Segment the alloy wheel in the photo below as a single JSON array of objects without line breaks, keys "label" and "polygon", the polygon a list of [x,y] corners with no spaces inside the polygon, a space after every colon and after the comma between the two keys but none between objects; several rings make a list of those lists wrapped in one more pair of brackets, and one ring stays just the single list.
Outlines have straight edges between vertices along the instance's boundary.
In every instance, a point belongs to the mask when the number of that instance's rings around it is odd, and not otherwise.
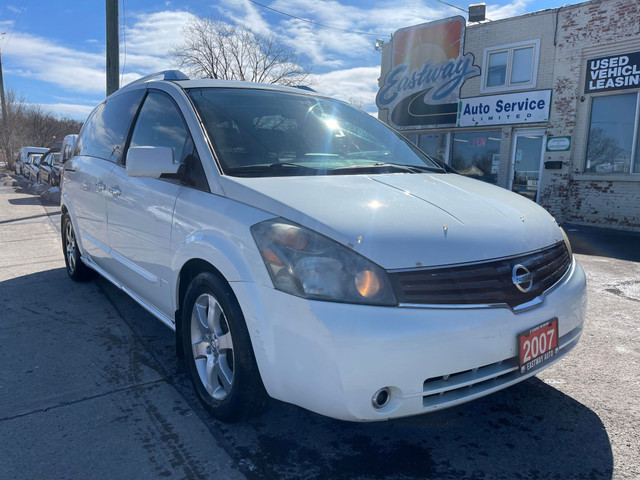
[{"label": "alloy wheel", "polygon": [[213,295],[206,293],[199,296],[194,304],[191,316],[191,341],[193,356],[200,380],[210,396],[219,401],[226,399],[231,394],[234,378],[234,354],[232,337],[225,314],[220,304]]},{"label": "alloy wheel", "polygon": [[70,220],[66,221],[65,238],[65,250],[69,269],[72,274],[76,270],[76,244],[74,231]]}]

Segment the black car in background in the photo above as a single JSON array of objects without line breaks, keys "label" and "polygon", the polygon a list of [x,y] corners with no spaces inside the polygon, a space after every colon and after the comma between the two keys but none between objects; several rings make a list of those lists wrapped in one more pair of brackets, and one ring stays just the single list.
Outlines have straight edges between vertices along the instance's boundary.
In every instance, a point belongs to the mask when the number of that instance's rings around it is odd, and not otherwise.
[{"label": "black car in background", "polygon": [[51,149],[44,154],[38,167],[38,171],[36,175],[36,179],[38,183],[49,184],[53,186],[58,185],[60,176],[59,172],[60,162],[60,153],[59,149]]}]

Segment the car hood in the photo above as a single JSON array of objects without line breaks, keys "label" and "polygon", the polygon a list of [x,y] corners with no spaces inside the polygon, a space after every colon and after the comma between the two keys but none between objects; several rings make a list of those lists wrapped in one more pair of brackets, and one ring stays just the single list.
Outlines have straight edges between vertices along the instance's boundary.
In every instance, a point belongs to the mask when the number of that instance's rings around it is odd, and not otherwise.
[{"label": "car hood", "polygon": [[393,269],[464,263],[515,255],[539,249],[562,240],[562,234],[554,219],[541,207],[519,195],[502,188],[454,174],[384,174],[378,175],[275,177],[248,178],[224,177],[223,187],[228,197],[305,226],[348,246],[387,269]]}]

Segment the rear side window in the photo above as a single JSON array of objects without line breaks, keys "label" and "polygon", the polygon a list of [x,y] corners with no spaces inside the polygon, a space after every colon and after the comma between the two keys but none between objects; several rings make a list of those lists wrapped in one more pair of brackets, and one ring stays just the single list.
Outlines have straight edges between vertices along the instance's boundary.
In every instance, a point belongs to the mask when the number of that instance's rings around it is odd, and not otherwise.
[{"label": "rear side window", "polygon": [[114,162],[119,162],[130,126],[146,90],[141,89],[124,93],[109,99],[104,103],[97,107],[85,124],[76,142],[75,155],[83,155],[95,157]]}]

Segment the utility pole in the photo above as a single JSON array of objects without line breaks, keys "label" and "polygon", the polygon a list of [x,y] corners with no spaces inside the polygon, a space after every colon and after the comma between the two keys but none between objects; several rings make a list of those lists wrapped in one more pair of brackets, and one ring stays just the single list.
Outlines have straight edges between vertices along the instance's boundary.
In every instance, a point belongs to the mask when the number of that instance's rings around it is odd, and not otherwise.
[{"label": "utility pole", "polygon": [[3,78],[1,48],[1,41],[6,33],[0,33],[0,96],[2,112],[2,117],[0,125],[0,153],[5,156],[5,160],[8,165],[10,155],[8,145],[8,123]]},{"label": "utility pole", "polygon": [[[6,120],[6,104],[4,88],[3,81],[2,62],[1,51],[1,43],[0,46],[0,91],[1,103],[2,113],[3,125]],[[6,33],[0,33],[0,41],[5,34]]]},{"label": "utility pole", "polygon": [[118,0],[106,0],[106,95],[108,96],[119,88],[119,23]]}]

